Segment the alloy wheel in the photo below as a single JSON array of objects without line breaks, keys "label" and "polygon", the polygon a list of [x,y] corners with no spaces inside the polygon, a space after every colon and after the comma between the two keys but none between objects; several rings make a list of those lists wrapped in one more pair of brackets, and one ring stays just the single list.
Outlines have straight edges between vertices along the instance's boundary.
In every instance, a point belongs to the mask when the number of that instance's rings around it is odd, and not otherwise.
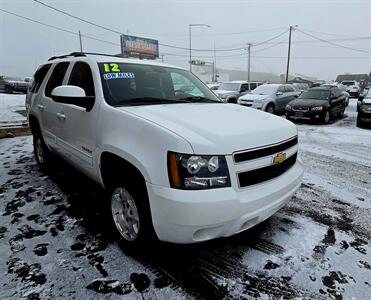
[{"label": "alloy wheel", "polygon": [[137,239],[139,234],[140,227],[140,223],[138,211],[137,207],[134,200],[128,191],[125,188],[119,187],[113,191],[111,198],[111,211],[114,223],[120,234],[125,240],[129,241],[133,241]]}]

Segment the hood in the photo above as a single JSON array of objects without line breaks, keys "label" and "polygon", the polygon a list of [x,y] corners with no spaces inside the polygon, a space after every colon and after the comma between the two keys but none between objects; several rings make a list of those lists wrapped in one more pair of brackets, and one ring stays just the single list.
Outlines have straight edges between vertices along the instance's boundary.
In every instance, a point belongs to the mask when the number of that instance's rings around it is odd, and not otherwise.
[{"label": "hood", "polygon": [[239,100],[245,100],[256,101],[260,101],[265,99],[271,96],[269,95],[261,95],[251,94],[247,94],[239,98]]},{"label": "hood", "polygon": [[234,104],[206,104],[197,103],[193,104],[177,104],[153,105],[126,107],[120,107],[119,110],[134,114],[144,119],[148,120],[181,136],[190,143],[196,154],[231,154],[236,151],[277,143],[297,135],[297,130],[295,125],[283,118],[253,109]]},{"label": "hood", "polygon": [[239,93],[237,91],[225,90],[217,90],[215,91],[217,95],[221,96],[222,95],[235,95]]},{"label": "hood", "polygon": [[296,99],[289,102],[289,106],[290,104],[292,108],[310,108],[318,106],[328,106],[329,104],[329,102],[325,100],[313,99]]}]

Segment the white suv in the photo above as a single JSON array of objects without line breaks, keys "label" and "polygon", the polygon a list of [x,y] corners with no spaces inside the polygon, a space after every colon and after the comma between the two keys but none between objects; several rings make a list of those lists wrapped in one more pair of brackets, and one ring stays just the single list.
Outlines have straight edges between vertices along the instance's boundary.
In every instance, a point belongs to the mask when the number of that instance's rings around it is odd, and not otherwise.
[{"label": "white suv", "polygon": [[353,80],[348,80],[346,81],[342,81],[341,84],[345,86],[346,86],[346,91],[351,95],[349,96],[354,97],[358,98],[360,93],[360,87],[358,82]]},{"label": "white suv", "polygon": [[105,188],[110,195],[106,202],[102,201],[102,207],[107,206],[111,220],[122,240],[128,244],[135,244],[155,235],[161,240],[178,243],[191,243],[229,236],[247,229],[268,218],[283,206],[300,186],[303,170],[301,162],[297,159],[298,143],[296,125],[282,118],[238,105],[222,103],[196,76],[181,68],[150,61],[80,53],[72,53],[61,57],[54,57],[38,69],[26,101],[30,126],[33,134],[35,157],[40,167],[45,168],[51,163],[51,153],[57,154]]}]

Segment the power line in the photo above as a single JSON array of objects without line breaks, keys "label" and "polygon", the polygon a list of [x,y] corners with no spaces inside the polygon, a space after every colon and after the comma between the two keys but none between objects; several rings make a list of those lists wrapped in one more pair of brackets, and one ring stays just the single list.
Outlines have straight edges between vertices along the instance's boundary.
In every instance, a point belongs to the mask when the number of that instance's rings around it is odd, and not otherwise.
[{"label": "power line", "polygon": [[[99,28],[108,31],[118,34],[122,35],[122,32],[112,29],[96,23],[71,14],[67,12],[54,7],[43,2],[38,0],[33,0],[33,1],[42,5],[48,8],[78,20]],[[216,52],[223,51],[236,51],[243,50],[247,47],[238,47],[240,48],[220,49],[192,49],[193,51],[200,52],[211,52],[218,51]],[[159,45],[166,47],[183,50],[189,50],[189,48],[172,45],[169,44],[159,43]],[[262,42],[257,43],[256,45],[261,45],[273,40],[281,36],[288,31],[286,29],[286,31],[267,40]]]},{"label": "power line", "polygon": [[[60,27],[44,23],[27,17],[8,11],[0,8],[0,11],[17,17],[41,25],[57,30],[78,36],[80,35],[76,32],[71,31]],[[83,34],[81,34],[82,37],[93,40],[109,44],[117,46],[120,46],[120,44],[104,40],[96,38]]]},{"label": "power line", "polygon": [[317,31],[309,30],[304,28],[306,32],[316,33],[324,35],[336,36],[350,38],[358,38],[356,39],[360,38],[361,39],[365,37],[355,36],[345,35],[332,33],[328,33]]},{"label": "power line", "polygon": [[296,30],[300,32],[302,32],[301,33],[319,41],[326,43],[342,48],[350,50],[355,51],[366,53],[371,53],[370,51],[367,51],[350,47],[346,46],[331,42],[331,41],[319,38],[313,35],[302,31],[303,30],[297,29]]}]

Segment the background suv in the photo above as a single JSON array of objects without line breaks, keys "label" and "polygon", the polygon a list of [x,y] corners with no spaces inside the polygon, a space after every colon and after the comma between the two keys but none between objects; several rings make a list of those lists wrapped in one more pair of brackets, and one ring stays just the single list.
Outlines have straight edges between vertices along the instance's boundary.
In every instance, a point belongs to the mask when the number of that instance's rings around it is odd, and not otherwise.
[{"label": "background suv", "polygon": [[359,97],[360,91],[360,87],[358,82],[353,80],[349,81],[349,80],[345,81],[342,81],[341,84],[345,86],[346,86],[346,91],[351,95],[349,96],[355,97]]},{"label": "background suv", "polygon": [[298,97],[300,92],[294,90],[292,86],[288,84],[265,84],[259,86],[250,93],[243,96],[238,99],[238,103],[242,105],[262,110],[271,113],[275,113],[284,112],[287,104],[292,100]]},{"label": "background suv", "polygon": [[257,82],[237,81],[231,81],[227,82],[223,82],[220,86],[215,92],[219,97],[222,101],[229,103],[237,103],[238,98],[243,95],[254,89],[258,86],[262,84],[261,82]]}]

